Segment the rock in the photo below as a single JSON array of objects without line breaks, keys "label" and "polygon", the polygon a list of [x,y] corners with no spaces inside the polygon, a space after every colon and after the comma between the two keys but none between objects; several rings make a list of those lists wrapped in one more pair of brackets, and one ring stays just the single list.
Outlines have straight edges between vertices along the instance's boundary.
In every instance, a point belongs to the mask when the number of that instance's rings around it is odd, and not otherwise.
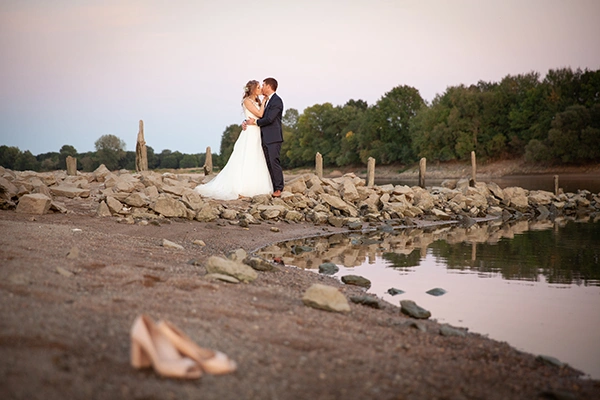
[{"label": "rock", "polygon": [[356,187],[350,178],[344,178],[341,184],[340,194],[343,200],[350,203],[355,201],[359,199],[360,197],[356,188]]},{"label": "rock", "polygon": [[238,249],[231,251],[227,254],[227,258],[230,260],[238,262],[243,262],[243,261],[247,256],[247,254],[245,250],[241,248],[238,248]]},{"label": "rock", "polygon": [[192,190],[186,190],[184,194],[182,195],[181,200],[187,207],[197,212],[201,209],[204,204],[205,204],[200,195]]},{"label": "rock", "polygon": [[66,258],[71,259],[75,259],[79,257],[79,249],[76,247],[72,247],[70,251],[67,253]]},{"label": "rock", "polygon": [[124,203],[130,206],[135,207],[143,207],[147,206],[150,202],[150,199],[144,194],[142,194],[138,192],[131,194],[125,198]]},{"label": "rock", "polygon": [[553,193],[546,191],[540,190],[535,191],[530,191],[528,198],[528,203],[532,206],[537,207],[535,206],[548,205],[555,199]]},{"label": "rock", "polygon": [[333,275],[339,271],[339,269],[337,265],[331,262],[327,262],[319,265],[319,273],[327,275]]},{"label": "rock", "polygon": [[250,255],[246,257],[243,261],[244,264],[248,265],[254,269],[258,271],[270,271],[277,270],[277,267],[266,260],[260,257]]},{"label": "rock", "polygon": [[192,243],[201,247],[207,246],[206,245],[206,244],[203,240],[197,239],[192,242]]},{"label": "rock", "polygon": [[427,291],[426,293],[433,296],[441,296],[448,292],[441,288],[435,288]]},{"label": "rock", "polygon": [[445,324],[440,327],[439,332],[442,336],[454,336],[465,337],[467,333],[463,330],[451,327],[452,326],[446,325]]},{"label": "rock", "polygon": [[426,332],[427,330],[427,329],[424,323],[416,321],[410,320],[406,325],[410,327],[414,328],[422,332]]},{"label": "rock", "polygon": [[43,194],[27,194],[20,197],[18,204],[16,208],[16,212],[19,213],[41,215],[47,213],[50,209],[52,200],[47,196]]},{"label": "rock", "polygon": [[329,216],[327,219],[327,221],[330,225],[335,227],[340,228],[344,226],[345,220],[343,217]]},{"label": "rock", "polygon": [[313,284],[305,293],[302,300],[305,305],[311,307],[328,311],[339,312],[350,312],[350,307],[345,297],[337,288],[330,286],[319,284]]},{"label": "rock", "polygon": [[431,315],[431,313],[417,305],[414,301],[410,300],[403,300],[400,302],[401,306],[401,312],[411,317],[418,319],[428,319]]},{"label": "rock", "polygon": [[283,218],[287,221],[297,222],[301,222],[304,218],[304,214],[298,211],[292,210],[285,212],[285,217]]},{"label": "rock", "polygon": [[271,226],[270,231],[275,232],[280,232],[280,229],[277,227],[272,227]]},{"label": "rock", "polygon": [[97,181],[98,182],[104,182],[106,177],[111,173],[106,167],[103,163],[93,172],[93,179]]},{"label": "rock", "polygon": [[349,285],[353,285],[366,288],[370,288],[371,284],[371,281],[361,276],[353,275],[346,275],[341,277],[342,282]]},{"label": "rock", "polygon": [[179,250],[183,250],[184,248],[184,247],[178,244],[173,242],[166,239],[163,239],[162,246],[166,248],[176,249]]},{"label": "rock", "polygon": [[307,185],[303,177],[299,177],[295,179],[286,184],[284,190],[293,193],[299,193],[303,194],[307,189]]},{"label": "rock", "polygon": [[120,213],[123,208],[123,204],[118,200],[112,196],[108,196],[106,199],[106,203],[109,209],[112,214],[116,214]]},{"label": "rock", "polygon": [[105,201],[101,201],[96,211],[96,216],[101,217],[108,217],[112,215],[110,210],[106,202]]},{"label": "rock", "polygon": [[452,218],[450,215],[443,211],[436,208],[435,208],[431,210],[432,214],[437,218],[441,220],[451,220]]},{"label": "rock", "polygon": [[70,198],[81,197],[85,198],[90,196],[90,189],[82,189],[75,187],[63,185],[55,186],[50,187],[51,193],[55,196],[59,196],[66,197]]},{"label": "rock", "polygon": [[396,288],[389,288],[387,291],[387,293],[393,296],[405,293],[404,291]]},{"label": "rock", "polygon": [[70,271],[64,268],[59,266],[60,267],[56,267],[56,271],[61,275],[68,278],[72,277],[74,274]]},{"label": "rock", "polygon": [[359,221],[355,221],[353,222],[349,222],[347,226],[348,226],[348,229],[353,230],[361,230],[363,226],[363,223]]},{"label": "rock", "polygon": [[195,219],[201,222],[209,222],[213,221],[219,217],[220,212],[218,208],[210,204],[206,203],[195,215]]},{"label": "rock", "polygon": [[180,201],[172,198],[166,195],[162,194],[151,206],[154,211],[166,217],[187,217],[187,209],[185,205]]},{"label": "rock", "polygon": [[236,262],[216,256],[212,256],[206,261],[205,266],[208,273],[218,273],[232,276],[243,282],[250,282],[255,280],[258,276],[257,272],[252,268],[245,264]]},{"label": "rock", "polygon": [[236,219],[238,214],[236,210],[230,209],[225,209],[220,213],[221,218],[228,220],[232,220]]},{"label": "rock", "polygon": [[64,203],[60,203],[56,201],[52,201],[50,206],[50,210],[56,211],[64,214],[68,212],[67,208],[62,204]]},{"label": "rock", "polygon": [[261,217],[264,219],[273,219],[277,218],[282,215],[285,210],[285,207],[280,205],[259,205],[257,209],[260,213]]},{"label": "rock", "polygon": [[7,179],[3,177],[0,177],[0,193],[4,199],[9,200],[17,196],[18,191],[19,191],[17,187]]},{"label": "rock", "polygon": [[340,198],[329,194],[322,194],[320,198],[328,204],[328,205],[345,213],[350,216],[354,217],[358,216],[358,212],[356,208],[350,205]]},{"label": "rock", "polygon": [[219,280],[230,283],[234,283],[235,284],[240,283],[240,280],[232,276],[218,273],[209,273],[204,276],[205,279],[212,280]]},{"label": "rock", "polygon": [[549,365],[552,365],[558,367],[562,367],[565,365],[560,360],[554,357],[549,356],[545,355],[538,355],[536,358],[537,360]]},{"label": "rock", "polygon": [[364,305],[372,308],[379,309],[381,308],[379,301],[377,299],[370,296],[351,296],[350,299],[353,303]]}]

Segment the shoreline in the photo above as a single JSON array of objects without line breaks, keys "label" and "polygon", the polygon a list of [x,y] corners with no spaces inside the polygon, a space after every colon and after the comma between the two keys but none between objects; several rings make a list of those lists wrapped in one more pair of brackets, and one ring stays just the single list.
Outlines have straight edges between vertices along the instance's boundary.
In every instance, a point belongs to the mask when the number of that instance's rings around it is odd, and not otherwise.
[{"label": "shoreline", "polygon": [[[213,255],[222,256],[240,248],[250,252],[280,241],[360,230],[349,203],[336,203],[329,186],[325,198],[348,211],[333,207],[327,214],[323,204],[304,205],[312,198],[295,192],[285,198],[288,202],[325,222],[297,220],[298,210],[284,208],[286,200],[261,197],[224,202],[195,202],[186,190],[176,194],[178,184],[193,183],[177,175],[149,173],[132,182],[130,174],[108,174],[100,182],[90,177],[52,175],[61,182],[79,182],[84,187],[57,185],[65,194],[54,199],[54,212],[35,215],[0,209],[0,229],[11,234],[0,236],[1,277],[0,284],[0,358],[0,395],[6,398],[96,398],[100,399],[157,397],[218,399],[379,398],[455,398],[524,399],[569,396],[580,398],[600,397],[600,381],[581,379],[581,372],[520,351],[509,345],[470,331],[463,336],[442,335],[441,324],[433,320],[415,320],[402,314],[397,306],[383,301],[379,310],[350,302],[350,313],[334,313],[305,306],[302,299],[307,289],[316,283],[334,287],[347,298],[364,295],[364,289],[339,282],[336,278],[277,264],[272,271],[259,271],[255,281],[237,285],[207,278],[206,260]],[[129,329],[136,316],[143,313],[174,323],[200,345],[223,351],[240,365],[235,373],[222,376],[205,375],[198,381],[181,381],[161,378],[151,370],[134,370],[129,364]],[[417,213],[416,205],[430,208],[427,192],[410,193],[408,188],[380,188],[384,204]],[[127,190],[141,182],[151,183],[143,188],[149,193],[160,186],[162,192],[154,204],[145,208],[126,204],[140,199]],[[459,222],[441,221],[442,214],[398,218],[398,208],[385,208],[398,222],[436,225]],[[189,213],[165,216],[179,209],[158,206],[158,199],[180,199],[198,210],[192,220]],[[298,179],[289,182],[293,190],[310,190]],[[111,204],[106,217],[98,216],[104,202]],[[523,194],[514,194],[515,205],[529,199]],[[382,226],[374,221],[360,223],[360,228]],[[585,196],[578,196],[571,204],[585,204]],[[529,197],[542,204],[551,197]],[[181,248],[165,246],[165,240],[178,244]],[[334,180],[324,180],[323,185],[338,185]],[[355,179],[347,177],[342,180],[348,185]],[[411,198],[411,205],[403,206],[405,198]],[[81,194],[66,198],[71,190]],[[342,193],[351,194],[351,185]]]}]

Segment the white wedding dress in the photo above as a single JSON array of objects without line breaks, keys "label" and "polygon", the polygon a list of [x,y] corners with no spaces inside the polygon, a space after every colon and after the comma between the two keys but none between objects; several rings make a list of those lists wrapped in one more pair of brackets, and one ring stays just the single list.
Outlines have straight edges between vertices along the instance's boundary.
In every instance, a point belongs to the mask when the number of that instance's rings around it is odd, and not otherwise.
[{"label": "white wedding dress", "polygon": [[[236,199],[240,196],[250,197],[261,194],[268,194],[273,192],[273,187],[262,147],[260,127],[253,125],[248,125],[246,130],[242,130],[236,142],[232,153],[226,165],[215,178],[205,184],[198,185],[194,190],[202,196],[220,200],[231,200]],[[258,119],[244,105],[243,107],[246,118]]]}]

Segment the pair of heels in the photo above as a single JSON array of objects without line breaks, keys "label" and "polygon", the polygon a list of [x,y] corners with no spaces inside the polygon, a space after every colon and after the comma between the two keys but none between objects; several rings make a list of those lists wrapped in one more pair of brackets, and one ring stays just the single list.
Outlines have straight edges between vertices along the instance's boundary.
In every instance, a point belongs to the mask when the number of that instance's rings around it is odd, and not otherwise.
[{"label": "pair of heels", "polygon": [[157,325],[148,315],[140,315],[136,319],[131,329],[131,365],[135,368],[140,369],[152,366],[157,373],[165,377],[191,379],[199,378],[204,372],[216,375],[229,373],[235,371],[238,366],[222,352],[201,348],[175,326],[167,321],[160,321]]}]

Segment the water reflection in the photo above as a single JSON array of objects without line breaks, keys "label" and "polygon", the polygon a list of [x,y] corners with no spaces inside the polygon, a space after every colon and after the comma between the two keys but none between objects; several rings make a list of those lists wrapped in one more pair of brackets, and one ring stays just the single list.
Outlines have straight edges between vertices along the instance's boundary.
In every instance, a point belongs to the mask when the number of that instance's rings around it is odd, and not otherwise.
[{"label": "water reflection", "polygon": [[392,233],[379,231],[362,234],[340,234],[296,240],[276,244],[263,248],[258,254],[268,259],[279,257],[287,264],[306,269],[317,269],[320,264],[329,261],[348,268],[374,263],[379,258],[385,260],[388,267],[400,270],[418,266],[429,250],[436,260],[443,263],[451,270],[471,270],[486,274],[499,274],[505,279],[514,280],[539,281],[542,277],[549,283],[600,286],[600,223],[586,223],[589,219],[569,223],[570,219],[558,219],[539,221],[521,221],[506,223],[496,220],[466,228],[458,226],[447,226],[401,230]]},{"label": "water reflection", "polygon": [[[425,229],[406,229],[391,233],[378,231],[365,234],[335,235],[297,240],[269,246],[258,253],[265,258],[281,257],[285,264],[316,271],[321,263],[332,262],[341,268],[336,277],[352,274],[361,275],[372,282],[369,292],[397,306],[400,300],[409,299],[429,310],[438,321],[468,328],[472,331],[505,341],[522,350],[536,354],[547,354],[561,359],[596,379],[600,379],[600,274],[600,222],[598,216],[595,221],[563,219],[552,221],[519,221],[508,224],[492,221],[466,228],[458,226],[438,226]],[[437,297],[425,293],[432,288],[443,288],[447,293]],[[387,292],[392,287],[404,292],[394,296]]]}]

